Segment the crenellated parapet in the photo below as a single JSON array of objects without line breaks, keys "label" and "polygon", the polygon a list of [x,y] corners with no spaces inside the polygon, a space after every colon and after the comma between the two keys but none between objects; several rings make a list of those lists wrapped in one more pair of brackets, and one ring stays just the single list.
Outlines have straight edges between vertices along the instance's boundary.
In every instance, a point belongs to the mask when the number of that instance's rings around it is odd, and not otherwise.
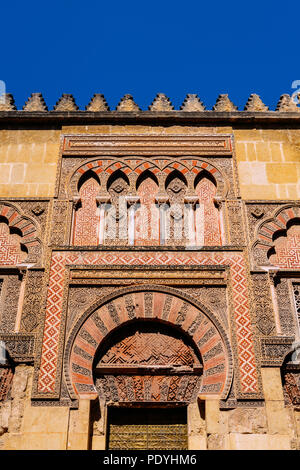
[{"label": "crenellated parapet", "polygon": [[200,99],[197,94],[187,94],[179,109],[176,110],[169,97],[162,93],[158,93],[146,110],[141,109],[130,94],[126,94],[123,96],[114,110],[110,108],[103,94],[94,94],[89,103],[85,106],[84,110],[78,107],[72,94],[63,94],[55,104],[52,109],[48,108],[41,93],[32,93],[24,105],[22,109],[17,109],[12,94],[6,94],[0,97],[0,112],[19,112],[23,111],[27,113],[39,112],[74,113],[120,113],[137,113],[142,115],[167,113],[181,115],[186,113],[210,115],[217,117],[219,113],[245,115],[250,113],[272,115],[280,113],[298,113],[300,109],[296,100],[288,94],[281,95],[275,109],[271,110],[267,105],[265,105],[259,95],[252,93],[249,97],[243,109],[239,109],[230,99],[228,94],[220,94],[217,99],[212,109],[208,109]]}]

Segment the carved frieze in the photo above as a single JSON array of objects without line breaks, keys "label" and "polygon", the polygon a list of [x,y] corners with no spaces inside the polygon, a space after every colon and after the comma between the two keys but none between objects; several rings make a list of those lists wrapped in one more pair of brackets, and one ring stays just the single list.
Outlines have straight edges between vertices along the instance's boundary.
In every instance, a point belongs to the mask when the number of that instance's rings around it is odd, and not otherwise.
[{"label": "carved frieze", "polygon": [[276,337],[262,338],[261,341],[261,351],[262,355],[261,362],[263,366],[271,366],[275,367],[275,366],[279,367],[282,365],[285,358],[289,351],[291,351],[292,344],[294,340],[294,337],[279,337],[281,336]]},{"label": "carved frieze", "polygon": [[296,323],[295,314],[294,315],[295,310],[294,301],[291,291],[289,287],[289,279],[284,277],[279,277],[275,283],[278,307],[280,322],[281,329],[283,334],[288,335],[294,335],[297,327]]},{"label": "carved frieze", "polygon": [[20,276],[17,274],[2,275],[2,285],[0,301],[0,332],[11,332],[15,330],[17,315],[18,311],[20,290],[22,281]]},{"label": "carved frieze", "polygon": [[42,304],[42,300],[43,279],[44,271],[40,270],[28,270],[26,277],[26,283],[24,299],[21,321],[21,330],[27,332],[31,332],[35,330],[41,317]]},{"label": "carved frieze", "polygon": [[67,239],[70,232],[70,226],[69,228],[70,220],[69,201],[63,200],[53,200],[53,210],[51,232],[51,245],[61,245],[68,244]]},{"label": "carved frieze", "polygon": [[245,237],[245,230],[243,220],[242,201],[236,200],[227,200],[226,204],[228,216],[228,222],[230,238],[231,245],[245,245],[246,242]]},{"label": "carved frieze", "polygon": [[190,135],[174,135],[176,136],[164,135],[101,135],[65,135],[63,146],[63,155],[78,155],[82,154],[89,155],[113,155],[117,154],[122,155],[130,154],[137,155],[161,155],[165,154],[170,155],[198,155],[217,154],[228,155],[232,153],[231,141],[230,137],[219,135],[200,135],[196,136]]},{"label": "carved frieze", "polygon": [[274,333],[275,327],[273,307],[270,289],[268,274],[264,273],[259,274],[252,274],[251,279],[252,283],[253,295],[253,300],[254,304],[253,309],[254,312],[256,325],[258,330],[261,334],[266,336],[270,335]]},{"label": "carved frieze", "polygon": [[12,358],[14,362],[32,362],[34,358],[34,353],[35,339],[34,335],[29,334],[15,333],[0,333],[0,341],[3,341],[8,352],[10,357]]}]

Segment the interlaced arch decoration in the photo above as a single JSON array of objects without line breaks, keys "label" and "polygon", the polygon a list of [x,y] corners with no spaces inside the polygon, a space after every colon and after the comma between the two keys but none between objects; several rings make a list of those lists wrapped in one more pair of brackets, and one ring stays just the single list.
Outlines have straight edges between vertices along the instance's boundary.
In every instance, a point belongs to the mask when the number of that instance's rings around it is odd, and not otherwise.
[{"label": "interlaced arch decoration", "polygon": [[157,286],[152,286],[148,289],[143,286],[136,286],[121,289],[116,293],[106,297],[89,308],[84,315],[80,317],[72,329],[67,340],[64,358],[64,373],[70,396],[75,399],[81,394],[94,394],[96,390],[93,377],[93,370],[94,360],[98,349],[109,334],[134,320],[154,320],[174,327],[192,341],[203,363],[203,372],[200,393],[218,395],[223,398],[227,397],[231,386],[233,375],[233,364],[230,343],[226,332],[216,316],[202,304],[189,296],[180,292],[173,288],[165,288]]},{"label": "interlaced arch decoration", "polygon": [[[1,222],[7,224],[6,235],[3,231],[3,238],[5,235],[6,241],[2,245],[0,241],[0,265],[13,265],[18,264],[21,262],[30,262],[34,263],[40,261],[41,257],[41,242],[39,238],[39,230],[36,222],[29,217],[24,215],[18,206],[9,202],[0,201],[0,212]],[[17,245],[16,240],[7,243],[7,236],[13,236],[15,234],[19,235]],[[20,245],[20,249],[18,249],[18,242]],[[23,254],[27,252],[27,257]]]},{"label": "interlaced arch decoration", "polygon": [[161,185],[164,186],[165,179],[172,171],[177,170],[186,177],[189,174],[194,177],[203,170],[209,172],[215,179],[217,188],[216,197],[225,198],[229,188],[229,184],[225,176],[216,166],[202,158],[190,157],[188,156],[175,159],[165,156],[159,156],[155,158],[146,159],[132,156],[133,157],[123,157],[120,162],[120,158],[107,157],[95,158],[86,163],[80,165],[74,170],[67,180],[67,193],[70,198],[75,197],[79,197],[78,190],[78,182],[84,173],[91,170],[101,179],[101,183],[104,185],[111,174],[118,170],[122,170],[133,182],[131,186],[131,190],[134,194],[137,187],[135,183],[139,175],[146,170],[150,170],[157,178],[159,174],[161,178]]},{"label": "interlaced arch decoration", "polygon": [[[290,204],[280,208],[275,211],[273,216],[263,220],[257,227],[256,235],[256,239],[252,247],[254,259],[258,265],[274,265],[284,268],[300,268],[300,247],[299,243],[300,239],[299,221],[300,217],[300,205],[294,204]],[[276,251],[280,255],[276,256]]]}]

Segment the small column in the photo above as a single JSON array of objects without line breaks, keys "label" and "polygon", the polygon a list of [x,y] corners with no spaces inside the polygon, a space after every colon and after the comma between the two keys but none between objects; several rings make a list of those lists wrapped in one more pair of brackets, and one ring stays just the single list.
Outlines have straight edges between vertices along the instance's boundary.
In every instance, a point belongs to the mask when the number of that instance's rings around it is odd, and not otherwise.
[{"label": "small column", "polygon": [[80,395],[79,400],[79,406],[76,418],[74,421],[73,425],[69,431],[68,442],[68,450],[88,450],[90,446],[90,442],[91,438],[90,434],[91,430],[90,428],[90,424],[91,402],[97,398],[97,394],[88,394],[86,395]]}]

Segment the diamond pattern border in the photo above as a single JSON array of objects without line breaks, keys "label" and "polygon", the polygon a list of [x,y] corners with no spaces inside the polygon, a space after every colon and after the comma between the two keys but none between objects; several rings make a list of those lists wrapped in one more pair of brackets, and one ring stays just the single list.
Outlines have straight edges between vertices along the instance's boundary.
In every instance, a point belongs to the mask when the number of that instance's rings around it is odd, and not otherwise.
[{"label": "diamond pattern border", "polygon": [[74,264],[81,265],[115,264],[120,265],[223,265],[230,266],[231,273],[234,309],[234,317],[236,328],[239,370],[241,389],[242,393],[254,393],[258,392],[257,374],[249,308],[249,300],[245,265],[243,257],[240,253],[189,253],[157,252],[133,253],[125,252],[107,253],[99,252],[53,252],[51,263],[46,312],[40,368],[38,376],[38,393],[45,394],[54,392],[57,378],[58,349],[61,323],[63,297],[64,277],[66,265]]}]

